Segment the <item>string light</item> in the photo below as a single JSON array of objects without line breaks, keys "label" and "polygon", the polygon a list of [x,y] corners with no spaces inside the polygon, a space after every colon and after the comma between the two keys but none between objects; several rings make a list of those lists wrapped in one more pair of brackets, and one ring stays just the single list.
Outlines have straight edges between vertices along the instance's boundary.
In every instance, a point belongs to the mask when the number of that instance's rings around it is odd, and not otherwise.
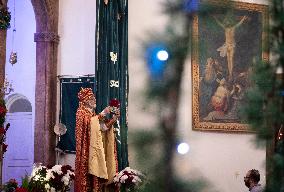
[{"label": "string light", "polygon": [[183,155],[187,153],[188,153],[188,152],[190,148],[188,144],[186,143],[180,143],[177,148],[178,153]]},{"label": "string light", "polygon": [[278,132],[278,133],[277,137],[278,141],[283,139],[283,124],[281,124],[281,126]]},{"label": "string light", "polygon": [[168,59],[169,55],[167,51],[165,50],[160,50],[159,52],[158,50],[157,57],[158,59],[162,61],[166,61]]}]

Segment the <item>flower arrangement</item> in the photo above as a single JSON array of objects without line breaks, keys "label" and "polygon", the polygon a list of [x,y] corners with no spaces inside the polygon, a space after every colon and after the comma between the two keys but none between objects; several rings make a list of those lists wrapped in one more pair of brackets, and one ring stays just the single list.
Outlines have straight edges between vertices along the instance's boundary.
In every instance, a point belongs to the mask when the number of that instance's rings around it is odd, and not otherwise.
[{"label": "flower arrangement", "polygon": [[10,179],[3,187],[3,191],[6,192],[65,192],[70,190],[70,186],[72,181],[75,177],[74,170],[68,165],[56,165],[52,167],[50,166],[46,167],[39,164],[34,166],[33,170],[30,176],[25,176],[22,180],[22,186],[20,187],[18,186],[18,182],[14,179]]},{"label": "flower arrangement", "polygon": [[6,183],[5,184],[3,187],[3,190],[6,192],[14,192],[18,187],[18,183],[15,179],[11,179]]},{"label": "flower arrangement", "polygon": [[125,188],[128,191],[134,191],[138,189],[142,184],[144,179],[145,179],[145,175],[138,171],[130,168],[131,167],[127,167],[121,171],[117,174],[115,176],[113,180],[114,184],[119,187],[121,188]]},{"label": "flower arrangement", "polygon": [[18,186],[18,182],[14,179],[10,179],[8,182],[7,181],[3,187],[3,191],[6,192],[28,192],[28,190],[22,187],[20,187]]},{"label": "flower arrangement", "polygon": [[[120,104],[119,100],[116,99],[116,98],[109,100],[109,106],[108,108],[109,112],[105,112],[105,110],[102,112],[100,117],[99,117],[101,121],[103,121],[108,127],[108,125],[111,121],[113,116],[114,115],[118,114],[120,109]],[[119,122],[117,122],[117,126],[119,127]],[[108,114],[109,113],[111,114]]]},{"label": "flower arrangement", "polygon": [[28,186],[29,191],[36,192],[40,191],[47,192],[65,192],[70,190],[70,186],[72,181],[75,177],[74,170],[68,165],[56,165],[52,167],[48,167],[40,165],[35,165],[31,175],[30,178]]}]

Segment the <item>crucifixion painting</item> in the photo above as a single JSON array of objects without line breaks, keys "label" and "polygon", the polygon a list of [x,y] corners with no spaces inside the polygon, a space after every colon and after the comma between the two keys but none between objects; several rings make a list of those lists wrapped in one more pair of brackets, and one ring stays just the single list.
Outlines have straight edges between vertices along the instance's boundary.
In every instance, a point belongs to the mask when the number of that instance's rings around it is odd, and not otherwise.
[{"label": "crucifixion painting", "polygon": [[252,75],[254,61],[264,59],[265,30],[264,29],[268,19],[267,6],[240,2],[234,2],[228,7],[224,7],[218,0],[211,0],[209,3],[211,7],[210,11],[200,13],[195,15],[193,21],[193,37],[192,60],[193,96],[193,129],[200,130],[243,131],[247,131],[247,126],[241,118],[240,113],[240,108],[244,103],[244,97],[246,92],[252,85],[250,76]]}]

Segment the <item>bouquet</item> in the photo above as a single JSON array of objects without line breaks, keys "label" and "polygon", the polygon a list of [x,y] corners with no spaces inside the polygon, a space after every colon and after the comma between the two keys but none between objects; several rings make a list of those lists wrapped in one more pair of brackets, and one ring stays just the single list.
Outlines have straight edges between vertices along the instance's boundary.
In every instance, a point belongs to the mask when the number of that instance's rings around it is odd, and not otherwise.
[{"label": "bouquet", "polygon": [[134,191],[138,189],[142,184],[144,179],[145,179],[145,175],[140,172],[136,170],[134,170],[128,167],[125,168],[125,169],[121,171],[117,174],[115,176],[113,180],[114,184],[119,187],[122,188],[124,188],[128,191]]},{"label": "bouquet", "polygon": [[10,179],[9,181],[5,183],[3,187],[3,191],[8,192],[14,192],[18,187],[18,182],[14,179]]},{"label": "bouquet", "polygon": [[56,165],[52,167],[47,167],[40,165],[36,165],[38,166],[34,166],[34,168],[32,172],[28,186],[28,188],[32,191],[61,192],[65,192],[70,190],[71,181],[74,180],[75,176],[74,171],[69,165]]},{"label": "bouquet", "polygon": [[115,114],[119,111],[120,107],[120,104],[119,99],[118,101],[115,97],[113,100],[112,98],[109,102],[110,110],[111,113]]},{"label": "bouquet", "polygon": [[16,179],[10,179],[9,181],[4,184],[3,189],[4,192],[28,192],[28,190],[22,187],[19,187],[18,185],[18,181],[17,183]]}]

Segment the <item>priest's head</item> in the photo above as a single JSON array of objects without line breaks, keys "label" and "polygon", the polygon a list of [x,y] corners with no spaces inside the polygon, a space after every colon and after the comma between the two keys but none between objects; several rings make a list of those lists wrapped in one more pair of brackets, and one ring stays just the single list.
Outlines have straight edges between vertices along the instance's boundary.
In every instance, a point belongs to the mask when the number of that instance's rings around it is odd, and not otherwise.
[{"label": "priest's head", "polygon": [[92,88],[82,88],[81,86],[81,89],[78,94],[78,97],[80,104],[86,105],[84,106],[91,108],[95,108],[96,106],[96,99],[94,94]]}]

